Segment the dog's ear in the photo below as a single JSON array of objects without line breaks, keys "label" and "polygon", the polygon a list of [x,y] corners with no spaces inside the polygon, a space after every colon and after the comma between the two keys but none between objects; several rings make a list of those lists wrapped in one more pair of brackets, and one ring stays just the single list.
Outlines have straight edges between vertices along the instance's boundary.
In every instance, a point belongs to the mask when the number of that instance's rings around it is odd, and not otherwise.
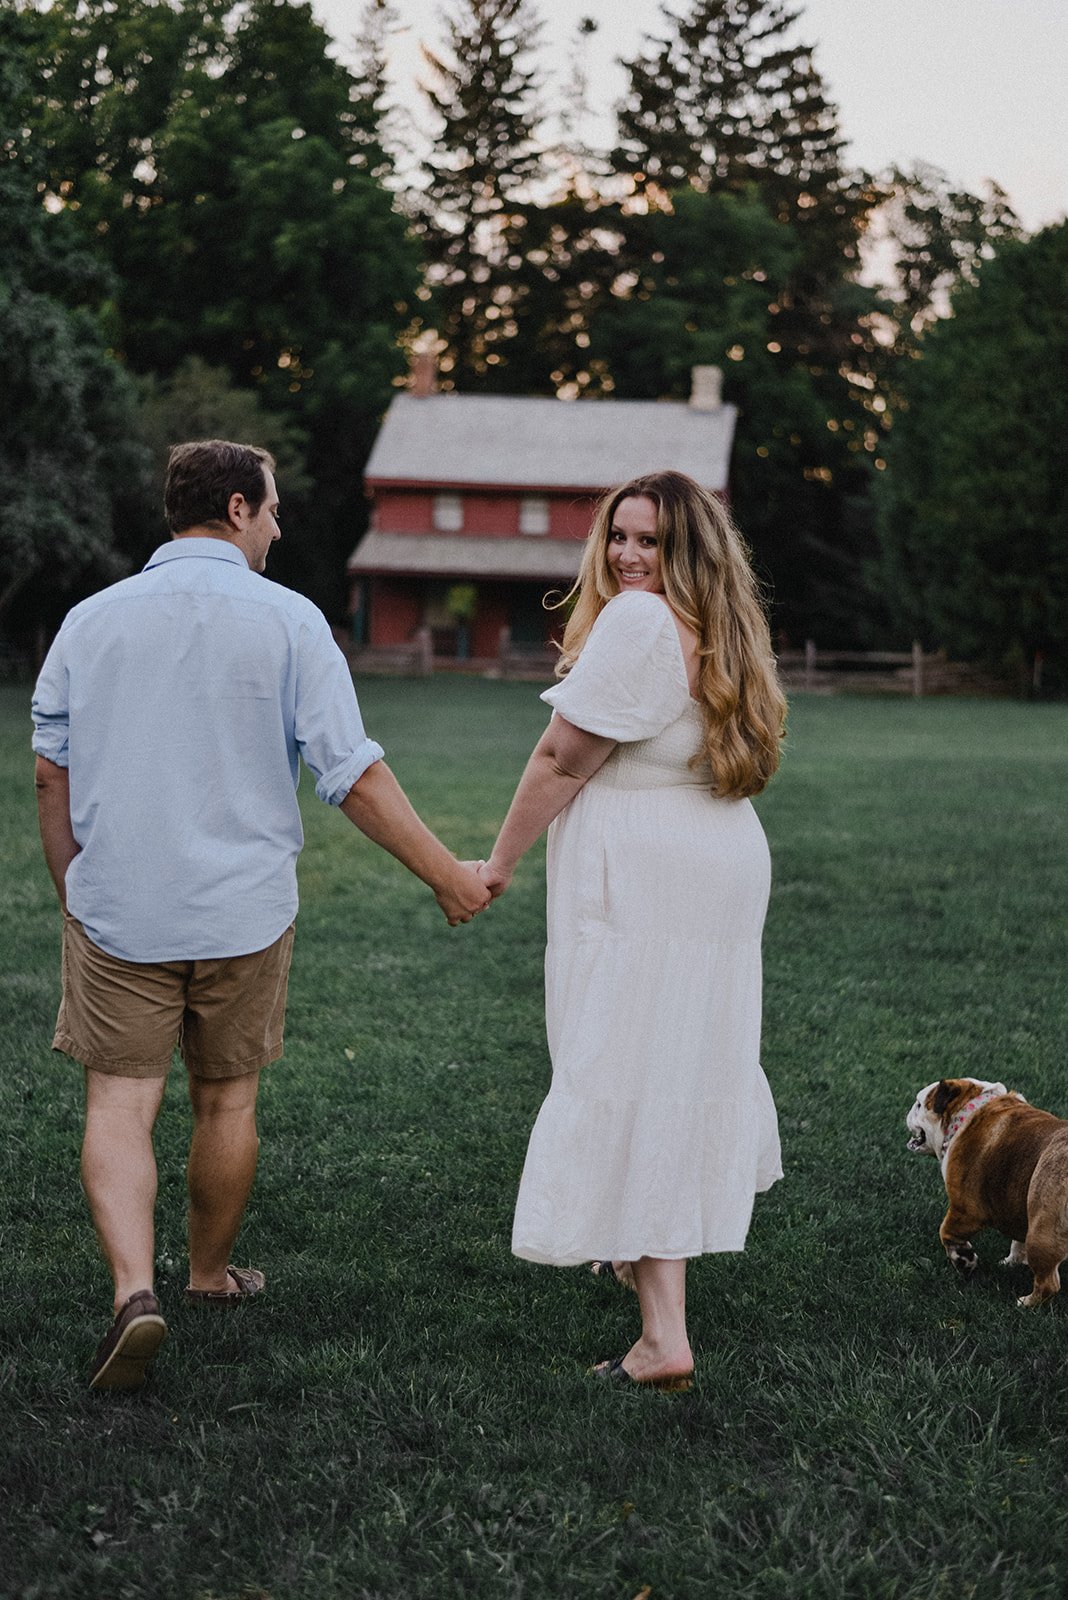
[{"label": "dog's ear", "polygon": [[959,1085],[951,1080],[941,1080],[936,1087],[931,1105],[931,1109],[935,1115],[942,1115],[950,1101],[957,1092]]}]

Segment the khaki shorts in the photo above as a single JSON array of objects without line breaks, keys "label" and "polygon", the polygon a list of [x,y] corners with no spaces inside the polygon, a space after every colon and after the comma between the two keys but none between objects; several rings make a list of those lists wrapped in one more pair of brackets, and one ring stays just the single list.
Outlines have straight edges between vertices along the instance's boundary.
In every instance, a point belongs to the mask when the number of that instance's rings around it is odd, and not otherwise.
[{"label": "khaki shorts", "polygon": [[285,1006],[294,932],[293,925],[267,949],[237,957],[141,964],[120,959],[95,946],[76,919],[65,914],[62,953],[62,997],[52,1047],[95,1071],[133,1078],[166,1077],[177,1045],[191,1075],[208,1079],[232,1078],[258,1071],[282,1056]]}]

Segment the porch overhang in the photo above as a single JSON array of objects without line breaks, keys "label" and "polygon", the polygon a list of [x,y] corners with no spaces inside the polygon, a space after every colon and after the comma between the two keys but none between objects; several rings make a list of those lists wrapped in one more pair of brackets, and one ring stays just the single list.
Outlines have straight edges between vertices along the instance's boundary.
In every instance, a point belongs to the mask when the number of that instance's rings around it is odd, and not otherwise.
[{"label": "porch overhang", "polygon": [[583,540],[565,541],[534,536],[520,537],[493,537],[396,534],[374,531],[365,534],[346,566],[349,576],[384,575],[476,580],[573,582],[577,576],[584,546]]}]

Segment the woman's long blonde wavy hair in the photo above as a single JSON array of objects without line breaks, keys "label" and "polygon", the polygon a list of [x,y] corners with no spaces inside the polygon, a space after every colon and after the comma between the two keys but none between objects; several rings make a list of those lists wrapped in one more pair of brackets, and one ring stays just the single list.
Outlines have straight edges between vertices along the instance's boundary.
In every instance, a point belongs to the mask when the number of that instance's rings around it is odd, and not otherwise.
[{"label": "woman's long blonde wavy hair", "polygon": [[705,749],[694,758],[695,765],[706,759],[711,767],[713,792],[721,798],[740,799],[761,792],[779,765],[779,745],[785,729],[786,703],[778,681],[766,615],[744,542],[722,500],[682,472],[666,471],[640,476],[606,494],[599,504],[574,587],[561,603],[575,602],[565,629],[557,673],[562,676],[574,664],[601,610],[620,591],[606,560],[615,510],[625,498],[644,496],[656,504],[658,551],[664,595],[675,614],[692,629],[698,641],[700,664],[697,694],[705,719]]}]

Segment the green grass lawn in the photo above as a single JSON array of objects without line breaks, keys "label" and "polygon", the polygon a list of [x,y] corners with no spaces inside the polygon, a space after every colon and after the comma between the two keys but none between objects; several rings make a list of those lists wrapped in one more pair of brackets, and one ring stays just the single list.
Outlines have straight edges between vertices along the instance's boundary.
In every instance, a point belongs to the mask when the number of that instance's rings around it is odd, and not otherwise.
[{"label": "green grass lawn", "polygon": [[[171,1335],[141,1396],[90,1396],[83,1369],[108,1319],[109,1289],[78,1189],[81,1076],[48,1048],[58,990],[58,916],[36,841],[25,690],[0,698],[3,971],[0,980],[2,1451],[0,1593],[5,1599],[320,1600],[511,1600],[817,1600],[838,1596],[904,1600],[1060,1600],[1068,1590],[1068,1296],[1035,1313],[1016,1309],[1029,1275],[996,1266],[1005,1241],[982,1235],[978,1279],[960,1289],[936,1238],[944,1201],[936,1163],[908,1155],[903,1119],[918,1087],[944,1074],[1003,1079],[1035,1102],[1067,1115],[1068,710],[1008,703],[797,698],[783,770],[759,804],[776,870],[766,938],[764,1062],[780,1108],[786,1180],[758,1202],[747,1253],[695,1262],[689,1294],[699,1384],[682,1398],[607,1390],[584,1375],[588,1362],[625,1350],[637,1330],[635,1300],[581,1272],[534,1267],[509,1256],[510,1214],[528,1132],[548,1080],[541,1007],[543,876],[540,851],[526,860],[510,894],[470,927],[448,931],[429,894],[303,788],[307,833],[286,1058],[263,1078],[261,1166],[238,1257],[267,1269],[265,1300],[221,1316],[183,1306],[183,1159],[190,1125],[181,1072],[173,1073],[158,1133],[160,1291]],[[367,683],[364,716],[426,818],[461,853],[484,854],[545,713],[531,685],[439,680]]]}]

